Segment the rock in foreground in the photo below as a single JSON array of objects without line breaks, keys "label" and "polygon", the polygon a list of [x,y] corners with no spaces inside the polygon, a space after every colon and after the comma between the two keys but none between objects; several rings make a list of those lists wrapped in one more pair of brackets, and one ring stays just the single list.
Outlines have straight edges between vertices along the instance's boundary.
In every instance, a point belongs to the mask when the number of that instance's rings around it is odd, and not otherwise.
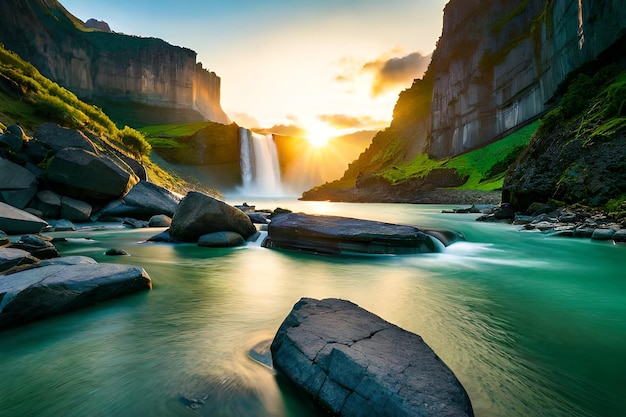
[{"label": "rock in foreground", "polygon": [[324,407],[339,416],[408,416],[474,416],[468,395],[453,373],[418,335],[406,331],[392,324],[348,301],[336,299],[318,300],[303,297],[296,305],[280,327],[271,345],[274,367],[310,395]]},{"label": "rock in foreground", "polygon": [[143,268],[128,265],[106,264],[91,264],[82,263],[74,265],[52,264],[0,277],[0,329],[20,325],[70,311],[106,300],[142,290],[151,288],[151,279]]},{"label": "rock in foreground", "polygon": [[268,237],[262,245],[269,248],[284,249],[335,255],[347,253],[380,254],[412,254],[437,252],[437,246],[429,235],[415,227],[358,219],[334,216],[314,215],[299,213],[288,213],[273,218],[268,228]]}]

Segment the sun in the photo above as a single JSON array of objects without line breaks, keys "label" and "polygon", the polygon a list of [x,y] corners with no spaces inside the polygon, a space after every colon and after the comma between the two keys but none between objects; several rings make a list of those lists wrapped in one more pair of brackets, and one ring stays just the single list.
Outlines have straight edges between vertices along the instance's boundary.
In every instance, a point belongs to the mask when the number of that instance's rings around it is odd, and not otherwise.
[{"label": "sun", "polygon": [[318,123],[306,128],[307,133],[306,138],[310,144],[314,147],[318,148],[325,147],[329,142],[331,138],[338,136],[337,131],[328,125],[323,123]]}]

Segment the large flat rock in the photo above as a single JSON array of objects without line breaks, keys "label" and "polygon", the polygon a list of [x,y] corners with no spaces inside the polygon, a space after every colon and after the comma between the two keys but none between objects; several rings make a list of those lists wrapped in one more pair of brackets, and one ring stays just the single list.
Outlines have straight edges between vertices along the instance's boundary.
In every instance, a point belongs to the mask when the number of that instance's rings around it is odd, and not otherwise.
[{"label": "large flat rock", "polygon": [[20,325],[70,311],[102,301],[139,291],[152,288],[151,279],[143,268],[127,265],[85,263],[81,262],[74,264],[51,263],[44,266],[0,277],[0,329]]},{"label": "large flat rock", "polygon": [[468,395],[454,374],[421,338],[392,324],[348,301],[336,299],[317,300],[303,297],[295,306],[280,327],[271,346],[274,367],[328,410],[336,415],[372,417],[383,416],[435,416],[440,417],[463,416],[474,416]]},{"label": "large flat rock", "polygon": [[44,220],[29,213],[6,204],[0,202],[0,230],[2,230],[8,234],[13,235],[33,233],[38,233],[49,224]]},{"label": "large flat rock", "polygon": [[288,213],[274,217],[268,227],[268,237],[262,245],[269,248],[294,250],[324,254],[341,254],[350,253],[373,254],[411,254],[437,252],[437,246],[429,235],[416,227],[360,219],[322,215],[314,215],[299,213]]}]

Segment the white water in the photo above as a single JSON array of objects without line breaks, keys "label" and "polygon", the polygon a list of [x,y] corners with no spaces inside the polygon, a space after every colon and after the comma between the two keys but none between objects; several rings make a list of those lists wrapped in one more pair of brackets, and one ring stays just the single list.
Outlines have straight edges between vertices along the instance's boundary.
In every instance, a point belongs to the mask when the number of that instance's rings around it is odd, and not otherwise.
[{"label": "white water", "polygon": [[278,197],[284,195],[281,182],[280,169],[278,159],[277,149],[274,141],[272,135],[261,135],[244,128],[240,128],[239,132],[240,142],[240,161],[242,181],[241,194],[256,197]]}]

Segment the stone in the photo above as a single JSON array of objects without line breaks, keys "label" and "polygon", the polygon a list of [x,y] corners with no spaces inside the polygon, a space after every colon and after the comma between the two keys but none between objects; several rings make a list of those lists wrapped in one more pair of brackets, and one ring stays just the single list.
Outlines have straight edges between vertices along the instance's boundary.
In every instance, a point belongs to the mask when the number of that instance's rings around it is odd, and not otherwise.
[{"label": "stone", "polygon": [[15,152],[19,152],[22,147],[24,142],[28,139],[23,130],[19,125],[10,125],[4,134],[0,135],[0,144],[2,144],[9,148]]},{"label": "stone", "polygon": [[123,226],[134,229],[145,228],[149,227],[148,226],[148,222],[147,221],[135,219],[127,217],[123,219],[122,224]]},{"label": "stone", "polygon": [[38,233],[48,225],[44,220],[31,214],[4,203],[0,203],[0,229],[10,235],[13,235],[29,233]]},{"label": "stone", "polygon": [[2,247],[0,250],[0,274],[8,270],[17,266],[32,264],[39,262],[39,259],[35,258],[28,252],[24,250],[13,248]]},{"label": "stone", "polygon": [[616,242],[620,242],[621,243],[626,242],[626,229],[619,229],[621,230],[617,230],[613,236],[613,240]]},{"label": "stone", "polygon": [[66,219],[60,219],[58,220],[49,220],[49,222],[51,229],[50,231],[56,231],[54,232],[65,231],[74,231],[76,230],[76,226],[70,221]]},{"label": "stone", "polygon": [[437,247],[431,237],[416,227],[343,217],[333,216],[311,215],[300,213],[288,213],[273,218],[268,228],[268,236],[263,243],[264,247],[335,255],[355,253],[370,254],[405,254],[428,253],[437,252]]},{"label": "stone", "polygon": [[138,178],[132,173],[126,170],[111,159],[82,149],[74,148],[65,148],[56,153],[46,171],[46,178],[59,193],[67,196],[89,202],[104,201],[123,197],[138,182]]},{"label": "stone", "polygon": [[105,253],[105,255],[110,256],[130,256],[130,254],[126,251],[121,249],[111,248],[112,249],[108,249]]},{"label": "stone", "polygon": [[47,122],[42,124],[34,134],[34,138],[40,143],[44,144],[55,152],[65,148],[77,148],[97,154],[97,150],[93,143],[80,131],[63,127],[53,123]]},{"label": "stone", "polygon": [[174,195],[171,191],[152,183],[145,181],[140,181],[134,186],[124,198],[124,201],[127,206],[137,207],[136,211],[141,214],[139,217],[128,214],[125,215],[129,216],[147,220],[153,215],[164,214],[172,218],[179,203],[180,199]]},{"label": "stone", "polygon": [[168,216],[163,214],[159,214],[151,217],[148,222],[148,226],[151,227],[170,227],[172,219]]},{"label": "stone", "polygon": [[153,236],[147,239],[148,242],[159,242],[174,243],[178,243],[178,241],[172,238],[169,232],[169,230],[166,230]]},{"label": "stone", "polygon": [[73,265],[55,264],[18,272],[0,279],[0,328],[13,327],[67,312],[113,298],[152,288],[151,278],[143,268],[129,265],[77,263]]},{"label": "stone", "polygon": [[29,161],[33,164],[38,164],[44,161],[53,154],[53,151],[48,147],[42,143],[36,140],[31,140],[23,144],[23,151],[26,155]]},{"label": "stone", "polygon": [[246,214],[254,224],[268,224],[269,222],[267,218],[268,218],[269,214],[256,212],[246,212]]},{"label": "stone", "polygon": [[169,232],[172,238],[186,242],[196,242],[200,236],[210,233],[224,231],[232,231],[241,235],[244,239],[256,233],[256,229],[246,214],[236,208],[205,194],[197,192],[189,192],[180,203],[172,219],[172,223]]},{"label": "stone", "polygon": [[303,297],[293,308],[278,330],[271,345],[274,368],[328,411],[337,416],[473,416],[471,402],[465,390],[454,374],[421,337],[398,327],[346,300],[334,299],[317,300]]},{"label": "stone", "polygon": [[197,242],[198,246],[207,247],[232,247],[244,245],[245,241],[242,236],[234,232],[227,232],[215,232],[207,234],[200,236]]},{"label": "stone", "polygon": [[39,259],[47,259],[60,257],[60,254],[54,245],[50,241],[50,240],[40,235],[28,234],[23,236],[16,242],[11,245],[11,247],[27,251],[33,256]]},{"label": "stone", "polygon": [[62,197],[58,194],[50,190],[43,190],[36,193],[36,198],[33,203],[33,208],[40,210],[42,213],[42,217],[47,218],[58,219],[61,211],[61,199]]},{"label": "stone", "polygon": [[78,200],[68,197],[64,196],[61,200],[61,204],[60,217],[67,220],[75,222],[86,222],[90,220],[92,209],[91,205],[83,201]]},{"label": "stone", "polygon": [[598,228],[593,231],[591,238],[592,240],[596,240],[605,241],[612,240],[614,235],[615,235],[615,230],[610,228],[606,229]]},{"label": "stone", "polygon": [[0,199],[10,205],[21,209],[25,208],[37,192],[38,183],[34,174],[19,165],[5,159],[0,158]]}]

